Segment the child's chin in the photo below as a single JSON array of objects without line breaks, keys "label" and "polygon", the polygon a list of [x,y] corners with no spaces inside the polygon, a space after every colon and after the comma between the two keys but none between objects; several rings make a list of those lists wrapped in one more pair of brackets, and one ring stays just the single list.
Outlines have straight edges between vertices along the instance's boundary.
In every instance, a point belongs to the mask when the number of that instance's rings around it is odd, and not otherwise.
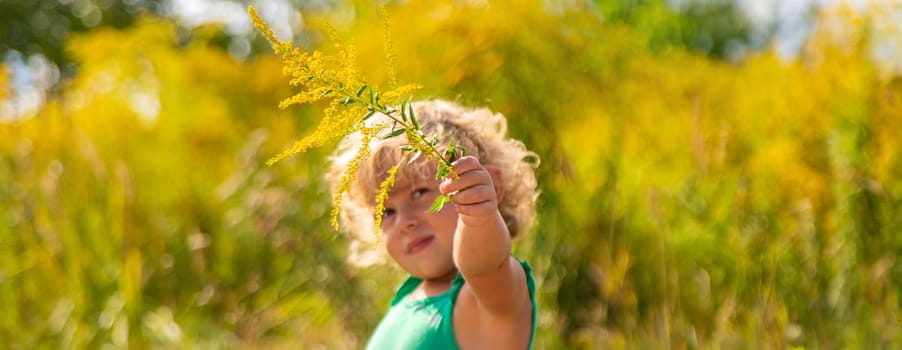
[{"label": "child's chin", "polygon": [[452,268],[447,268],[435,266],[431,266],[428,268],[420,267],[419,271],[411,274],[418,278],[426,280],[427,279],[438,279],[447,276],[456,271]]}]

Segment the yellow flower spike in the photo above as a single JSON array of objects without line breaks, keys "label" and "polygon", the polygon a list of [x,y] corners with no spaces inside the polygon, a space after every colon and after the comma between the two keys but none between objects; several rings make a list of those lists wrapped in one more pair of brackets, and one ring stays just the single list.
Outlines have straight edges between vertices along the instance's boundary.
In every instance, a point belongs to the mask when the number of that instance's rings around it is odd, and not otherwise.
[{"label": "yellow flower spike", "polygon": [[[326,25],[327,31],[338,52],[337,57],[326,55],[319,51],[303,52],[293,47],[290,41],[280,42],[256,13],[253,7],[249,5],[248,13],[254,25],[273,46],[274,51],[282,58],[284,74],[290,77],[289,85],[301,87],[305,90],[283,100],[278,105],[283,109],[292,105],[329,100],[329,105],[324,111],[325,116],[319,123],[313,133],[301,139],[266,162],[267,166],[298,153],[323,145],[329,141],[360,131],[364,137],[357,154],[344,171],[333,196],[334,207],[331,214],[331,224],[338,229],[338,216],[343,195],[349,190],[355,178],[360,162],[370,156],[369,144],[378,133],[387,128],[388,124],[367,127],[364,119],[373,113],[381,113],[391,120],[392,127],[400,127],[404,132],[410,145],[420,153],[438,164],[438,173],[456,176],[450,169],[450,164],[434,146],[426,140],[410,109],[410,119],[397,107],[410,99],[409,94],[422,87],[418,84],[410,84],[399,87],[395,78],[394,55],[390,39],[390,20],[384,5],[382,11],[384,22],[386,58],[391,90],[383,94],[379,93],[380,89],[361,78],[356,67],[356,47],[352,44],[344,45],[333,27]],[[376,199],[375,218],[376,237],[378,242],[378,233],[385,201],[392,185],[400,162],[389,171],[389,175],[380,185],[380,192]]]},{"label": "yellow flower spike", "polygon": [[389,86],[393,88],[397,87],[397,83],[394,63],[395,59],[391,38],[390,18],[385,5],[381,5],[380,8],[382,14],[383,20],[385,57],[386,61],[386,67],[389,78]]},{"label": "yellow flower spike", "polygon": [[273,48],[276,53],[280,55],[279,49],[283,44],[275,38],[274,34],[268,27],[260,18],[257,14],[253,6],[248,6],[247,10],[250,17],[253,23],[254,27],[256,27],[267,40],[273,43]]},{"label": "yellow flower spike", "polygon": [[413,92],[422,89],[423,86],[419,84],[407,84],[402,86],[394,88],[393,90],[386,92],[382,94],[382,98],[386,101],[390,101],[390,103],[397,104],[401,103],[408,96]]},{"label": "yellow flower spike", "polygon": [[407,129],[406,132],[406,138],[410,147],[417,151],[418,151],[428,159],[436,163],[440,173],[443,169],[450,177],[456,178],[457,174],[451,169],[449,161],[443,158],[440,152],[436,150],[433,146],[426,141],[421,134],[414,130]]},{"label": "yellow flower spike", "polygon": [[[396,174],[400,164],[401,163],[395,165],[388,170],[388,176],[384,179],[380,185],[380,190],[376,197],[376,204],[374,210],[374,230],[376,238],[376,242],[378,243],[380,239],[380,230],[385,207],[385,201],[388,197],[388,194],[391,188],[394,184]],[[402,156],[402,161],[405,159]]]},{"label": "yellow flower spike", "polygon": [[371,154],[369,146],[374,135],[385,126],[380,125],[372,128],[365,128],[361,130],[362,138],[361,143],[355,156],[348,164],[343,173],[339,185],[335,190],[333,196],[333,207],[330,220],[333,227],[337,230],[339,229],[338,218],[340,207],[344,193],[349,191],[353,182],[356,178],[357,171],[362,160],[368,158]]},{"label": "yellow flower spike", "polygon": [[339,54],[338,56],[344,59],[346,59],[350,54],[340,38],[335,28],[328,24],[325,25],[328,34],[333,43],[334,47],[338,50]]},{"label": "yellow flower spike", "polygon": [[290,105],[297,104],[301,104],[315,102],[322,99],[327,97],[328,94],[331,90],[326,87],[319,87],[303,92],[299,93],[280,102],[279,107],[281,109],[285,109]]}]

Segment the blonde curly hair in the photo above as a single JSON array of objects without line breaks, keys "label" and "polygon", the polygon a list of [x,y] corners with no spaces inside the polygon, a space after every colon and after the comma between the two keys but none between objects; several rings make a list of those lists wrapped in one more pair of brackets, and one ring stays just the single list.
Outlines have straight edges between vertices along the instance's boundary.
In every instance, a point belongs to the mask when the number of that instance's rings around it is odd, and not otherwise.
[{"label": "blonde curly hair", "polygon": [[[443,147],[450,142],[464,147],[467,155],[476,156],[483,165],[491,164],[501,169],[504,194],[498,207],[512,237],[516,237],[531,226],[535,217],[535,205],[538,195],[535,169],[539,163],[539,156],[527,149],[522,142],[507,137],[507,122],[503,115],[493,113],[485,108],[467,109],[457,103],[439,100],[412,102],[416,117],[424,134],[430,137],[437,137],[439,146]],[[342,199],[340,207],[340,224],[358,239],[372,241],[373,212],[380,183],[386,178],[388,170],[404,156],[400,147],[408,142],[404,137],[394,137],[389,139],[373,141],[370,145],[370,157],[361,161],[357,168],[356,179]],[[363,137],[358,131],[350,135],[343,140],[330,158],[331,167],[327,177],[333,194],[338,187],[342,176],[349,163],[355,158]],[[398,180],[405,179],[426,178],[429,168],[422,162],[416,162],[399,168],[396,176]],[[368,120],[374,123],[389,123],[386,117],[377,115]]]}]

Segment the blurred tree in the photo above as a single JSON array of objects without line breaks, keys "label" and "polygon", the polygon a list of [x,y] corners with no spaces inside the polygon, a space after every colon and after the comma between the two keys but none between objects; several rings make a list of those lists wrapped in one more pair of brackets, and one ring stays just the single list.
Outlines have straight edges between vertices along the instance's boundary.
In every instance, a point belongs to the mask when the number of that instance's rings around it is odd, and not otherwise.
[{"label": "blurred tree", "polygon": [[759,51],[771,38],[773,31],[766,32],[764,37],[752,35],[750,19],[740,12],[735,0],[688,0],[676,1],[654,0],[593,0],[597,12],[604,22],[628,25],[646,42],[650,50],[659,51],[674,47],[681,47],[705,53],[713,57],[735,59],[741,58],[748,51]]},{"label": "blurred tree", "polygon": [[71,57],[63,48],[69,33],[80,32],[101,27],[124,28],[134,23],[135,18],[148,14],[158,15],[161,11],[161,0],[0,0],[0,60],[6,51],[15,50],[26,56],[37,54],[44,56],[61,68],[63,76],[70,77],[75,72]]}]

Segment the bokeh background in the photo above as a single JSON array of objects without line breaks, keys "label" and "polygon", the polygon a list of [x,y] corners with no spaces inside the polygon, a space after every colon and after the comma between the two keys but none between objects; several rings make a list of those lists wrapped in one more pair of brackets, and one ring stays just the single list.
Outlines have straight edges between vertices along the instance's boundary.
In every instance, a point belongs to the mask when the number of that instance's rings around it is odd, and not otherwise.
[{"label": "bokeh background", "polygon": [[[515,253],[533,266],[538,285],[537,349],[902,348],[902,21],[901,1],[653,0],[458,0],[389,2],[398,80],[426,86],[415,98],[442,98],[490,108],[509,117],[510,133],[541,155],[538,226],[515,242]],[[252,3],[280,37],[306,49],[332,50],[322,23],[335,25],[341,37],[358,45],[360,69],[371,82],[386,82],[382,24],[378,4],[370,1],[0,0],[0,348],[252,348],[353,349],[363,347],[403,274],[388,264],[371,264],[356,253],[372,249],[329,227],[330,198],[323,177],[327,147],[266,167],[264,161],[316,127],[323,105],[277,109],[278,101],[293,94],[278,59],[250,24],[243,9]]]}]

